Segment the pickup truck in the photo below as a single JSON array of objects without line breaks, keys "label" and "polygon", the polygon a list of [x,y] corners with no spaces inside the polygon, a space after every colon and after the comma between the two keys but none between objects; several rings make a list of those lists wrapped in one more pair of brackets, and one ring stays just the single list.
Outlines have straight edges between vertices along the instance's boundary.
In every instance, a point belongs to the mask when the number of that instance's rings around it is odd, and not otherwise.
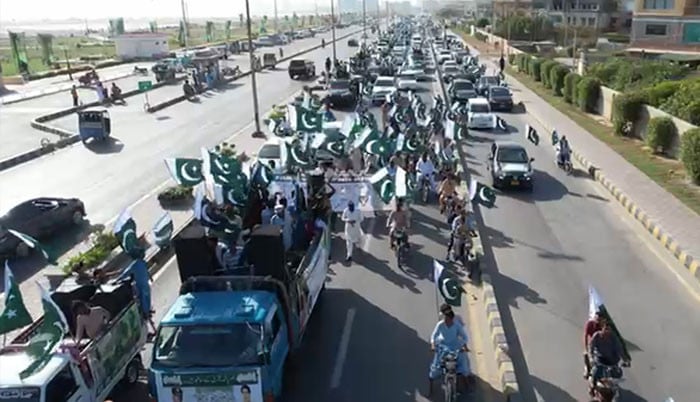
[{"label": "pickup truck", "polygon": [[[174,401],[173,395],[178,395],[183,400],[224,400],[277,401],[281,398],[285,364],[300,345],[311,314],[318,302],[325,286],[330,248],[330,235],[327,228],[316,235],[304,254],[284,251],[280,227],[272,225],[263,225],[254,229],[247,245],[247,265],[225,270],[220,268],[203,230],[184,234],[175,239],[174,244],[182,283],[178,297],[159,324],[148,376],[151,396],[158,401]],[[240,399],[246,391],[248,399]]]},{"label": "pickup truck", "polygon": [[288,69],[289,76],[292,80],[296,77],[309,79],[315,77],[316,75],[315,65],[313,61],[302,59],[295,59],[290,61]]},{"label": "pickup truck", "polygon": [[0,349],[0,367],[2,371],[0,378],[0,400],[35,402],[53,402],[57,401],[74,402],[103,402],[120,382],[131,386],[138,381],[141,367],[141,351],[147,341],[147,331],[138,302],[134,298],[134,291],[129,283],[108,285],[62,285],[50,297],[63,313],[73,334],[75,330],[75,320],[71,307],[75,300],[85,301],[92,305],[102,307],[109,311],[112,318],[99,336],[94,339],[84,339],[77,345],[71,335],[67,335],[45,365],[21,381],[19,374],[33,362],[28,350],[31,341],[41,327],[43,317],[31,324],[15,339]]}]

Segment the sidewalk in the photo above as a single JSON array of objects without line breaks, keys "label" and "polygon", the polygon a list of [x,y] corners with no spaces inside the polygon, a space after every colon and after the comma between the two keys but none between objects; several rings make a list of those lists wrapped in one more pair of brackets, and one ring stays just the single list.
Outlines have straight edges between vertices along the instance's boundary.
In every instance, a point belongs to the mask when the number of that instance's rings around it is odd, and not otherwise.
[{"label": "sidewalk", "polygon": [[[697,279],[700,274],[697,264],[700,259],[700,217],[605,144],[541,98],[510,75],[506,75],[516,102],[522,101],[527,111],[541,123],[540,137],[548,144],[549,133],[554,129],[569,138],[573,150],[602,172],[607,180],[602,180],[604,184],[628,210],[632,214],[686,266]],[[496,61],[486,57],[481,62],[488,63],[490,68],[496,68]],[[691,268],[692,258],[697,262]],[[681,248],[686,254],[678,252]]]}]

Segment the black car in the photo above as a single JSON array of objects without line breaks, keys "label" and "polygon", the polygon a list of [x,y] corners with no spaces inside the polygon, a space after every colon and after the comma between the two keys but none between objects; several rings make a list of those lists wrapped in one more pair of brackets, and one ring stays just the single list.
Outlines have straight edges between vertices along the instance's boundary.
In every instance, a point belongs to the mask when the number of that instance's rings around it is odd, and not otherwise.
[{"label": "black car", "polygon": [[291,60],[288,69],[289,76],[292,80],[296,77],[305,78],[313,78],[316,74],[315,65],[313,61],[309,60],[299,59]]},{"label": "black car", "polygon": [[330,81],[329,92],[327,98],[327,100],[331,107],[338,108],[350,107],[355,105],[356,99],[356,92],[351,84],[351,81],[346,79],[335,79]]},{"label": "black car", "polygon": [[498,77],[494,76],[483,76],[478,79],[477,85],[477,91],[481,96],[487,96],[489,87],[499,85],[500,81]]},{"label": "black car", "polygon": [[460,74],[460,69],[456,67],[449,66],[449,67],[444,68],[443,73],[443,78],[444,82],[449,83],[456,75]]},{"label": "black car", "polygon": [[347,46],[352,47],[358,47],[359,45],[357,39],[352,38],[347,41]]},{"label": "black car", "polygon": [[469,99],[477,97],[476,90],[472,82],[462,79],[454,79],[448,88],[448,92],[452,102],[467,102]]},{"label": "black car", "polygon": [[499,110],[512,111],[514,105],[513,102],[512,95],[508,89],[504,87],[500,86],[491,86],[488,91],[487,97],[492,110]]},{"label": "black car", "polygon": [[46,238],[71,225],[81,224],[85,215],[84,203],[78,199],[50,198],[36,198],[22,203],[9,210],[6,214],[0,217],[0,256],[26,256],[29,251],[28,247],[18,238],[7,230],[11,229],[37,239]]}]

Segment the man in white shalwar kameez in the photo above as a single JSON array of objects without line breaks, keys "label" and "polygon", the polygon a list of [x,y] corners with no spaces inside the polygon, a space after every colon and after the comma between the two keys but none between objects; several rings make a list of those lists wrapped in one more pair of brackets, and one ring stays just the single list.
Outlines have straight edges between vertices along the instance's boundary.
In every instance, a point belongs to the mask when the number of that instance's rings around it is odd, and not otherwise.
[{"label": "man in white shalwar kameez", "polygon": [[351,261],[354,246],[360,242],[362,235],[361,227],[360,225],[362,218],[360,211],[355,208],[354,202],[349,201],[342,214],[342,221],[345,222],[346,252],[346,261]]}]

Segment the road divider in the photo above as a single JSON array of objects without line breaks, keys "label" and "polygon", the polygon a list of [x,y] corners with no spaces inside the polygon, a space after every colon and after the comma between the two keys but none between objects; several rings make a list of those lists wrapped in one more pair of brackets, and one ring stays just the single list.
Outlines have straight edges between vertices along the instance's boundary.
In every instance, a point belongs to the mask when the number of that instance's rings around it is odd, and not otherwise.
[{"label": "road divider", "polygon": [[[509,354],[509,348],[505,330],[503,326],[495,291],[492,284],[490,275],[484,273],[481,277],[481,293],[486,311],[486,315],[492,344],[495,352],[497,365],[503,394],[508,402],[522,402],[522,397],[519,388],[517,377],[512,360]],[[468,168],[466,152],[463,148],[467,145],[464,140],[456,147],[458,152],[462,169],[462,183],[460,191],[474,213],[478,213],[478,204],[470,202],[469,185],[471,178]],[[482,269],[481,265],[483,261],[484,251],[482,240],[481,231],[477,229],[477,236],[472,239],[473,249],[479,263],[479,269]],[[436,62],[436,74],[445,104],[449,108],[449,99],[440,67]],[[434,60],[437,61],[434,45],[431,44],[431,50]]]}]

